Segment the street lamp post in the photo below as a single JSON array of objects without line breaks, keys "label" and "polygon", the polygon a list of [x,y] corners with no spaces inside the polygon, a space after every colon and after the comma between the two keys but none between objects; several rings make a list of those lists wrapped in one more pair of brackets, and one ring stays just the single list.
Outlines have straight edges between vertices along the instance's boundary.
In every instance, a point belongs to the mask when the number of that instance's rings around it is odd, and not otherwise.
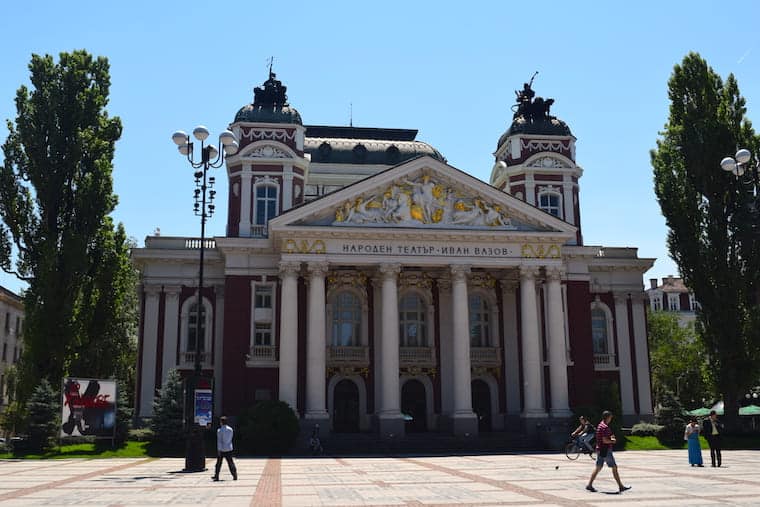
[{"label": "street lamp post", "polygon": [[208,169],[222,167],[226,156],[235,155],[238,149],[237,137],[231,131],[226,131],[219,135],[218,147],[213,144],[205,144],[210,132],[203,126],[198,126],[193,131],[194,138],[200,142],[200,160],[196,161],[194,155],[194,144],[185,132],[177,131],[172,136],[173,142],[178,145],[179,152],[186,157],[191,166],[195,169],[194,212],[201,220],[201,232],[199,248],[199,273],[195,316],[194,373],[185,383],[185,419],[187,434],[185,465],[185,472],[205,471],[205,451],[203,441],[203,421],[196,420],[194,413],[196,390],[202,378],[201,345],[205,339],[205,322],[202,323],[202,316],[205,321],[205,312],[202,313],[202,294],[203,288],[206,221],[213,215],[215,208],[213,202],[216,193],[213,189],[215,177],[207,177]]}]

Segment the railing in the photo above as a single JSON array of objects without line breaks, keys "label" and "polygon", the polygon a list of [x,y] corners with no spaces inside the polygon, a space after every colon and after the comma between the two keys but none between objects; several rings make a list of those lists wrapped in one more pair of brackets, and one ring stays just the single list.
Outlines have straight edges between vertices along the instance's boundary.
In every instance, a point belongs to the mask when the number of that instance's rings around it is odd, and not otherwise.
[{"label": "railing", "polygon": [[[195,364],[195,358],[196,352],[183,352],[182,357],[183,363],[188,364]],[[205,365],[210,358],[210,354],[201,351],[200,356],[200,362]]]},{"label": "railing", "polygon": [[435,347],[400,347],[399,356],[399,361],[401,365],[432,366],[436,364]]},{"label": "railing", "polygon": [[613,369],[617,368],[616,359],[615,354],[594,354],[594,363],[595,369],[603,370],[604,369]]},{"label": "railing", "polygon": [[251,225],[251,237],[258,238],[264,238],[268,237],[268,232],[267,225]]},{"label": "railing", "polygon": [[250,349],[247,359],[250,362],[270,362],[276,360],[276,347],[272,345],[253,345]]},{"label": "railing", "polygon": [[327,360],[328,364],[343,364],[360,365],[365,366],[369,365],[369,348],[364,346],[332,346],[327,348]]},{"label": "railing", "polygon": [[[145,247],[150,248],[176,250],[188,250],[200,249],[201,243],[200,238],[160,236],[152,236],[145,239]],[[215,239],[211,238],[206,238],[204,244],[204,248],[212,250],[216,248]]]},{"label": "railing", "polygon": [[471,364],[481,366],[499,366],[501,363],[501,359],[500,348],[496,347],[470,347],[470,354]]}]

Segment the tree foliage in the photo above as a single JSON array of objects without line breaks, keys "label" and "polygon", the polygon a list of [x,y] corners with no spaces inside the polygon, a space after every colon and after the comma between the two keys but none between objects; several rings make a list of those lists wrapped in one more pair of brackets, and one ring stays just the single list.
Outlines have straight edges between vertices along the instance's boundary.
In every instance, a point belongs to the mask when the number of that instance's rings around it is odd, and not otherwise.
[{"label": "tree foliage", "polygon": [[287,452],[294,445],[299,433],[299,423],[298,418],[291,407],[286,402],[276,400],[261,401],[252,407],[245,410],[238,418],[239,434],[239,447],[245,451],[257,454],[279,454]]},{"label": "tree foliage", "polygon": [[[16,119],[7,123],[9,134],[3,146],[4,159],[0,172],[0,268],[30,283],[24,294],[26,318],[24,337],[25,344],[20,396],[25,397],[40,378],[48,378],[54,386],[66,375],[107,378],[116,376],[130,384],[130,367],[133,362],[136,315],[134,292],[136,277],[128,258],[129,243],[122,225],[115,227],[109,215],[118,202],[112,188],[112,165],[115,143],[121,136],[121,120],[106,113],[110,83],[108,59],[102,57],[94,58],[84,50],[61,54],[57,64],[50,55],[33,55],[29,65],[31,89],[21,85],[16,94]],[[10,251],[17,253],[17,261],[12,265]]]},{"label": "tree foliage", "polygon": [[166,379],[153,403],[153,416],[150,421],[150,427],[154,436],[154,441],[168,447],[175,446],[184,441],[185,436],[184,427],[183,398],[183,384],[180,376],[176,369],[171,369],[168,373]]},{"label": "tree foliage", "polygon": [[674,70],[668,84],[671,105],[669,119],[651,156],[654,173],[655,191],[669,230],[667,242],[670,254],[677,264],[685,283],[694,293],[701,306],[698,312],[697,330],[708,354],[718,391],[723,396],[727,416],[738,416],[738,396],[755,381],[759,356],[760,330],[757,294],[760,271],[760,231],[754,195],[759,189],[757,180],[747,175],[740,177],[720,169],[719,162],[740,147],[747,147],[757,154],[758,140],[745,116],[745,101],[732,74],[724,82],[698,54],[690,53]]},{"label": "tree foliage", "polygon": [[47,379],[42,379],[39,384],[34,390],[27,403],[29,445],[31,449],[38,451],[45,450],[53,446],[60,427],[61,400],[59,391],[53,389]]},{"label": "tree foliage", "polygon": [[714,394],[705,348],[695,331],[692,322],[682,327],[676,314],[664,311],[655,311],[648,314],[650,360],[652,376],[652,388],[656,404],[662,402],[666,392],[674,392],[681,403],[690,409],[703,407],[702,398],[713,401]]},{"label": "tree foliage", "polygon": [[686,422],[683,413],[683,408],[678,399],[671,391],[666,390],[662,393],[661,400],[656,407],[655,412],[655,422],[663,427],[657,435],[663,445],[679,447],[683,446],[683,435]]}]

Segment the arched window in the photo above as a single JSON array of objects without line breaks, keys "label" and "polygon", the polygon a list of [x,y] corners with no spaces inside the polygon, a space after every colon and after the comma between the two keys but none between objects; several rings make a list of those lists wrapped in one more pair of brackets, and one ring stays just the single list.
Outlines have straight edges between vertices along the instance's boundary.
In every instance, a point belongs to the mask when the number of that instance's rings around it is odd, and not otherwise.
[{"label": "arched window", "polygon": [[426,316],[426,310],[425,303],[419,295],[414,293],[410,293],[401,298],[399,305],[400,338],[400,346],[405,347],[427,347]]},{"label": "arched window", "polygon": [[596,355],[604,355],[609,354],[609,342],[607,317],[606,312],[602,309],[597,307],[591,310],[592,331],[593,343],[593,353]]},{"label": "arched window", "polygon": [[191,305],[188,314],[188,323],[186,349],[187,352],[196,352],[196,342],[200,337],[200,352],[205,353],[206,310],[202,304],[201,306],[200,319],[197,310],[198,306],[197,301]]},{"label": "arched window", "polygon": [[544,191],[539,194],[539,208],[559,218],[562,218],[561,210],[561,193],[550,191]]},{"label": "arched window", "polygon": [[489,324],[490,312],[488,301],[481,295],[473,294],[469,296],[470,347],[490,347],[490,328]]},{"label": "arched window", "polygon": [[361,323],[362,309],[361,302],[357,296],[351,292],[345,291],[338,294],[334,300],[334,307],[332,317],[332,346],[359,346],[361,343]]},{"label": "arched window", "polygon": [[272,185],[257,185],[255,192],[255,225],[266,225],[270,219],[274,218],[277,214],[278,187]]}]

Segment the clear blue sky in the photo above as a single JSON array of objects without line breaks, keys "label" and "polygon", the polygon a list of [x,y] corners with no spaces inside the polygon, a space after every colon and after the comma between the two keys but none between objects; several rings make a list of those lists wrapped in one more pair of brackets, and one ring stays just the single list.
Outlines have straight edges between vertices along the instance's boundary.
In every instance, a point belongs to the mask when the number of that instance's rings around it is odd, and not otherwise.
[{"label": "clear blue sky", "polygon": [[[748,102],[749,116],[760,122],[760,51],[757,28],[760,2],[694,2],[459,2],[452,8],[445,2],[226,2],[150,2],[8,2],[0,19],[0,119],[15,118],[14,93],[27,80],[31,53],[54,54],[81,48],[110,59],[112,82],[109,112],[122,118],[125,130],[116,150],[114,180],[119,203],[114,216],[140,244],[159,226],[163,235],[198,236],[200,224],[192,212],[193,183],[190,168],[177,152],[170,133],[203,123],[216,135],[230,123],[239,107],[252,101],[252,88],[267,79],[266,58],[275,56],[274,71],[288,88],[289,102],[299,110],[306,124],[348,125],[349,104],[353,104],[353,125],[419,129],[418,138],[438,148],[453,166],[488,181],[497,139],[510,124],[515,91],[538,69],[534,88],[539,96],[556,98],[552,112],[568,123],[577,139],[577,161],[585,171],[580,183],[584,242],[589,245],[638,246],[640,256],[658,258],[646,278],[678,273],[665,248],[666,228],[654,195],[649,154],[668,115],[667,81],[673,67],[690,51],[698,51],[722,77],[733,71]],[[210,235],[224,235],[226,217],[221,212],[209,222]],[[2,273],[0,284],[17,292],[23,284]],[[225,185],[218,185],[220,212],[227,197]],[[2,124],[0,138],[4,140],[8,132]],[[223,184],[226,173],[219,171],[217,178]]]}]

